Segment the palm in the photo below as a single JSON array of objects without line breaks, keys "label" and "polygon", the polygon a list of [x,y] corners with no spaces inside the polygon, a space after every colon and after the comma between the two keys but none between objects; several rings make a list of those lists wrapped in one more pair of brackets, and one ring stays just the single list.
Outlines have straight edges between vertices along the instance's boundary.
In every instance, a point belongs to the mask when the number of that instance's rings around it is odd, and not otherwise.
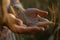
[{"label": "palm", "polygon": [[[29,20],[25,23],[28,23],[26,24],[31,26],[32,25],[36,25],[36,23],[41,22],[48,21],[44,19],[46,18],[37,17],[39,16],[36,16],[40,14],[42,16],[46,15],[48,13],[43,12],[41,12],[37,9],[34,10],[32,7],[31,9],[27,9],[25,12],[25,14],[28,18]],[[40,13],[44,13],[42,14]]]}]

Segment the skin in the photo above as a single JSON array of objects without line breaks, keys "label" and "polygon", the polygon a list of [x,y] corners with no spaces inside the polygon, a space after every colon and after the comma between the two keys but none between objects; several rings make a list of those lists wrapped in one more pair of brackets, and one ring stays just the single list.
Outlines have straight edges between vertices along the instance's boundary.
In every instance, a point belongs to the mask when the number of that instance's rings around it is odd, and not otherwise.
[{"label": "skin", "polygon": [[[36,33],[42,31],[44,31],[44,29],[45,28],[41,27],[33,26],[35,27],[29,26],[28,27],[22,24],[18,25],[17,26],[17,22],[15,25],[15,23],[11,25],[10,26],[8,22],[8,26],[10,29],[11,30],[16,33],[22,33],[23,34],[24,33],[28,34],[32,33],[30,34]],[[12,17],[14,16],[9,15],[11,19],[15,20],[16,22],[16,18]],[[19,19],[20,23],[22,22],[20,21]],[[18,20],[17,19],[17,21],[18,21]]]},{"label": "skin", "polygon": [[[23,20],[23,24],[26,24],[29,28],[29,26],[33,27],[37,26],[35,27],[39,27],[43,30],[45,30],[48,26],[48,25],[53,23],[51,22],[49,22],[49,20],[45,18],[40,17],[43,16],[47,16],[48,14],[48,12],[46,11],[40,10],[36,8],[32,8],[24,9],[22,5],[19,6],[21,7],[17,6],[14,7],[17,8],[15,7],[19,8],[17,10],[15,8],[16,11],[18,10],[20,13],[18,14],[19,16],[17,17],[21,20]],[[16,3],[20,3],[18,2],[16,1]],[[20,0],[18,0],[18,1],[19,1]],[[22,11],[23,12],[21,12],[21,11]],[[18,13],[19,12],[17,12],[17,13]],[[25,17],[27,18],[24,18]],[[27,20],[26,21],[26,19],[27,19]]]},{"label": "skin", "polygon": [[[23,6],[20,4],[20,6],[18,6],[16,5],[16,6],[14,6],[14,9],[18,13],[19,16],[18,16],[19,19],[23,20],[23,22],[28,25],[31,26],[31,25],[38,25],[39,24],[41,26],[43,24],[44,26],[45,24],[51,24],[52,22],[49,22],[49,20],[41,17],[41,16],[47,16],[48,15],[48,12],[47,11],[40,10],[36,8],[28,8],[28,9],[24,9]],[[38,21],[36,24],[35,22],[32,22],[32,20],[31,19],[33,19],[33,20],[36,19],[35,21]],[[20,0],[14,1],[15,3],[20,3],[20,2],[16,2]],[[38,20],[41,20],[41,21],[38,21]],[[40,18],[38,16],[40,16]],[[42,20],[44,20],[42,21]],[[14,3],[13,4],[14,4]]]},{"label": "skin", "polygon": [[[39,23],[45,25],[43,23],[47,24],[49,22],[49,20],[45,18],[44,18],[40,16],[45,16],[49,13],[48,12],[41,10],[40,10],[36,8],[28,8],[27,10],[26,8],[25,14],[28,18],[30,23],[27,23],[27,26],[29,24],[33,25],[31,24],[36,25],[38,25],[35,23],[41,22]],[[47,23],[45,23],[46,21]]]},{"label": "skin", "polygon": [[[4,19],[5,23],[12,32],[13,30],[13,32],[21,34],[22,33],[31,34],[29,33],[33,34],[31,33],[36,33],[42,30],[43,32],[42,28],[36,27],[26,27],[22,24],[21,24],[22,20],[18,20],[17,19],[13,14],[9,14],[7,11],[6,6],[4,3],[4,2],[3,0],[3,4],[2,7],[3,5],[2,9],[3,7]],[[19,22],[20,25],[17,25],[16,21],[20,21]]]},{"label": "skin", "polygon": [[[32,26],[28,26],[24,24],[24,22],[20,19],[15,17],[15,15],[12,14],[12,13],[8,13],[6,8],[10,4],[9,0],[8,1],[5,0],[5,2],[2,0],[3,1],[3,4],[1,5],[2,6],[2,11],[1,12],[2,17],[0,17],[0,23],[2,23],[2,24],[5,23],[5,25],[3,25],[3,27],[4,28],[2,32],[2,40],[9,40],[11,35],[11,31],[15,33],[19,33],[19,34],[34,34],[38,32],[45,31],[45,28],[44,27],[37,27],[37,26],[33,26],[33,27]],[[2,15],[2,12],[4,15]],[[2,3],[0,2],[0,3]],[[6,26],[4,27],[4,26]],[[10,28],[8,29],[8,28]],[[10,31],[10,30],[12,30]],[[7,2],[8,2],[8,3]],[[3,12],[2,11],[3,11]],[[1,25],[1,24],[0,25]]]},{"label": "skin", "polygon": [[[3,20],[8,28],[12,31],[16,33],[22,34],[26,33],[27,34],[33,34],[38,32],[45,31],[45,28],[43,27],[39,27],[34,24],[33,28],[32,26],[28,26],[26,25],[25,27],[24,22],[25,21],[20,20],[22,19],[16,18],[13,14],[9,14],[7,11],[7,10],[6,6],[8,5],[6,5],[4,0],[3,0],[2,4],[2,8],[4,15]],[[21,9],[21,11],[25,11],[23,10]],[[30,20],[31,21],[29,18],[28,22]],[[21,17],[20,15],[19,17]],[[34,20],[34,17],[33,18]],[[43,23],[44,23],[44,22],[43,21]]]},{"label": "skin", "polygon": [[[35,9],[37,8],[32,8],[30,9],[30,8],[25,11],[25,15],[28,17],[28,21],[26,21],[26,23],[24,19],[22,19],[27,26],[31,26],[32,27],[36,26],[39,27],[43,27],[44,31],[45,30],[47,29],[49,24],[51,24],[53,23],[48,20],[49,19],[43,18],[40,16],[41,15],[41,11],[37,10]],[[24,17],[19,16],[20,19]],[[44,12],[43,12],[44,14],[46,13]],[[48,14],[47,11],[46,14]],[[40,13],[40,15],[38,14]],[[21,14],[21,13],[20,12],[20,14]]]}]

